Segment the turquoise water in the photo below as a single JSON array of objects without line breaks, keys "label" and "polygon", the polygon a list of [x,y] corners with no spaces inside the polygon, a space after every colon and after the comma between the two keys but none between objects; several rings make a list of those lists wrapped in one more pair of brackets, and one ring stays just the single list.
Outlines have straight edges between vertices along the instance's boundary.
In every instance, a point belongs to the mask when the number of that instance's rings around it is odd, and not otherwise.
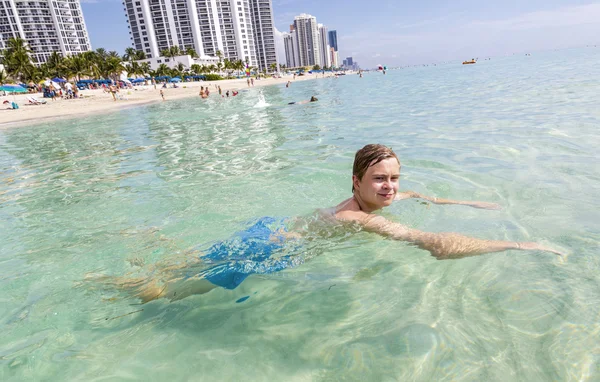
[{"label": "turquoise water", "polygon": [[[231,99],[186,99],[101,115],[0,131],[0,380],[272,380],[305,381],[353,380],[368,381],[399,380],[531,381],[600,379],[600,284],[598,192],[599,188],[600,50],[586,49],[493,59],[465,67],[456,63],[353,76],[253,89]],[[399,201],[382,213],[388,218],[425,231],[454,231],[481,238],[538,241],[566,249],[571,254],[566,264],[548,253],[511,251],[452,261],[437,261],[425,251],[362,232],[316,240],[309,252],[298,251],[303,264],[276,274],[252,275],[235,290],[218,289],[172,303],[163,299],[143,305],[124,294],[85,279],[90,273],[119,276],[141,272],[129,263],[168,263],[185,257],[190,249],[223,240],[261,216],[310,216],[316,208],[333,206],[349,196],[353,153],[368,142],[390,145],[402,160],[401,187],[439,197],[496,202],[504,207],[499,211],[423,204],[414,200]],[[284,107],[287,102],[309,98],[314,93],[319,103]]]}]

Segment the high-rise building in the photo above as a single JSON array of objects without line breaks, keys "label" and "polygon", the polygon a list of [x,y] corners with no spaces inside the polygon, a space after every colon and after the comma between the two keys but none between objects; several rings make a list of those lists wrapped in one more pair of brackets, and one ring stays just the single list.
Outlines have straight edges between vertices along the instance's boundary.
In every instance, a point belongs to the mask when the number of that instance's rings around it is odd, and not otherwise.
[{"label": "high-rise building", "polygon": [[337,52],[338,50],[337,36],[337,32],[336,30],[332,30],[328,32],[328,41],[330,46]]},{"label": "high-rise building", "polygon": [[286,62],[288,67],[302,67],[318,65],[322,67],[329,67],[333,65],[334,57],[331,52],[330,46],[328,42],[328,32],[326,27],[321,24],[317,24],[316,17],[306,14],[302,14],[294,18],[294,24],[290,26],[290,33],[284,33],[284,44],[286,56]]},{"label": "high-rise building", "polygon": [[333,68],[337,68],[340,66],[339,63],[339,55],[337,51],[335,51],[333,47],[330,47],[330,54],[331,66],[335,67]]},{"label": "high-rise building", "polygon": [[39,65],[46,62],[51,54],[56,51],[64,56],[77,54],[91,50],[91,46],[79,0],[2,0],[0,4],[0,49],[5,49],[9,38],[20,38],[26,41],[31,51],[32,62]]},{"label": "high-rise building", "polygon": [[286,57],[286,64],[288,68],[292,68],[301,66],[299,57],[298,52],[298,46],[297,35],[293,30],[289,33],[283,33],[284,45]]},{"label": "high-rise building", "polygon": [[319,40],[318,25],[316,21],[316,17],[306,14],[302,14],[294,18],[294,28],[297,35],[300,64],[299,66],[308,66],[321,65],[321,54]]},{"label": "high-rise building", "polygon": [[163,50],[176,46],[184,51],[189,48],[193,48],[199,56],[216,56],[219,50],[224,57],[232,61],[242,60],[252,66],[258,66],[260,70],[266,69],[277,60],[274,35],[271,0],[123,0],[133,45],[136,49],[144,51],[149,58],[158,57]]},{"label": "high-rise building", "polygon": [[343,60],[346,62],[345,66],[350,67],[354,66],[353,65],[353,58],[351,57],[347,57],[346,60]]},{"label": "high-rise building", "polygon": [[322,24],[318,24],[319,38],[319,45],[321,61],[321,67],[331,67],[331,58],[329,53],[330,47],[328,43],[328,39],[327,28]]},{"label": "high-rise building", "polygon": [[265,68],[270,69],[271,65],[277,63],[277,55],[274,28],[274,20],[272,10],[272,5],[271,0],[251,0],[251,18],[253,26],[255,46],[256,50],[259,69]]}]

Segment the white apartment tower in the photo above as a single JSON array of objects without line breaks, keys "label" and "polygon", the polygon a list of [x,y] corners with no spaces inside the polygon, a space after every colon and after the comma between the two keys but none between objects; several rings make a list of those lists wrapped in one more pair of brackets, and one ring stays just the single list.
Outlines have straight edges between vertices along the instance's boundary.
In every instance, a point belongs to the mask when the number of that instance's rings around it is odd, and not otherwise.
[{"label": "white apartment tower", "polygon": [[298,47],[298,53],[300,61],[298,66],[308,66],[321,65],[321,56],[319,46],[319,40],[318,25],[315,17],[307,14],[302,14],[294,18],[294,31],[297,35]]},{"label": "white apartment tower", "polygon": [[277,63],[277,55],[274,30],[272,8],[271,0],[251,0],[251,14],[254,33],[254,39],[256,50],[259,69],[267,68],[268,71],[271,65]]},{"label": "white apartment tower", "polygon": [[298,52],[298,46],[297,35],[294,30],[289,33],[283,33],[284,44],[286,57],[286,64],[288,68],[293,68],[301,66],[300,64],[300,60]]},{"label": "white apartment tower", "polygon": [[25,40],[30,48],[33,62],[39,64],[45,63],[53,52],[59,52],[64,56],[77,54],[91,50],[91,46],[79,0],[1,0],[0,5],[0,49],[5,49],[8,38],[21,38]]},{"label": "white apartment tower", "polygon": [[302,14],[294,18],[294,24],[290,26],[290,33],[283,33],[286,58],[286,63],[289,68],[312,66],[318,65],[322,67],[328,67],[335,66],[334,62],[337,61],[337,56],[333,53],[328,41],[328,29],[322,24],[317,24],[315,17],[307,14]]},{"label": "white apartment tower", "polygon": [[319,40],[319,46],[320,52],[321,62],[320,66],[325,67],[331,67],[331,63],[330,46],[328,42],[328,32],[327,28],[322,24],[318,24]]},{"label": "white apartment tower", "polygon": [[252,66],[258,66],[261,70],[276,61],[271,0],[124,0],[125,11],[128,19],[133,46],[138,50],[144,51],[149,58],[160,57],[160,52],[173,46],[177,46],[184,51],[188,48],[193,48],[200,57],[209,56],[216,56],[217,51],[221,51],[224,58],[234,61],[241,60]]}]

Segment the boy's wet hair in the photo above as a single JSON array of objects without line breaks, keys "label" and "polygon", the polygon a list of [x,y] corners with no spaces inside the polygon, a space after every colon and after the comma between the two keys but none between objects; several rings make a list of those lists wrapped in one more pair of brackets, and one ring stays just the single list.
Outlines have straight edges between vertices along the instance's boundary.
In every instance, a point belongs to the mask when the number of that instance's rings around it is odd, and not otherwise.
[{"label": "boy's wet hair", "polygon": [[[357,176],[357,178],[361,181],[368,168],[386,159],[395,158],[400,165],[400,162],[396,154],[392,150],[386,146],[378,144],[368,144],[356,152],[353,167],[353,175]],[[352,193],[355,190],[353,184]]]}]

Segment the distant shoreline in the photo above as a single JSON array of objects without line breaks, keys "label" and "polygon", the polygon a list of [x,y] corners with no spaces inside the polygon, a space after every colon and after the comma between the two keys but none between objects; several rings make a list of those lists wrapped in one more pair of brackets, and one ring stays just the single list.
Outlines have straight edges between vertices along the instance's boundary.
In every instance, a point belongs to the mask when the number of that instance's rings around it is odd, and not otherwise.
[{"label": "distant shoreline", "polygon": [[[0,98],[0,103],[6,100],[13,102],[13,100],[19,105],[19,109],[15,110],[7,109],[7,105],[2,105],[0,112],[0,130],[6,130],[19,127],[41,124],[47,121],[53,121],[112,112],[162,102],[160,94],[161,84],[155,90],[153,86],[149,85],[132,89],[121,89],[120,94],[127,99],[114,101],[109,93],[105,93],[102,89],[86,90],[80,92],[85,98],[68,100],[59,99],[55,101],[49,98],[42,98],[40,93],[11,95]],[[201,82],[183,82],[178,84],[179,88],[175,89],[170,87],[163,90],[165,95],[165,102],[194,97],[199,97],[200,86],[208,86],[210,90],[210,98],[218,97],[218,93],[215,88],[215,84],[221,86],[222,91],[248,89],[246,78],[241,79]],[[288,81],[294,82],[317,79],[317,75],[308,74],[304,76],[297,76],[294,81],[292,75],[277,79],[269,78],[254,81],[256,87],[284,84]],[[30,96],[36,97],[47,102],[42,105],[31,105],[26,99]]]}]

